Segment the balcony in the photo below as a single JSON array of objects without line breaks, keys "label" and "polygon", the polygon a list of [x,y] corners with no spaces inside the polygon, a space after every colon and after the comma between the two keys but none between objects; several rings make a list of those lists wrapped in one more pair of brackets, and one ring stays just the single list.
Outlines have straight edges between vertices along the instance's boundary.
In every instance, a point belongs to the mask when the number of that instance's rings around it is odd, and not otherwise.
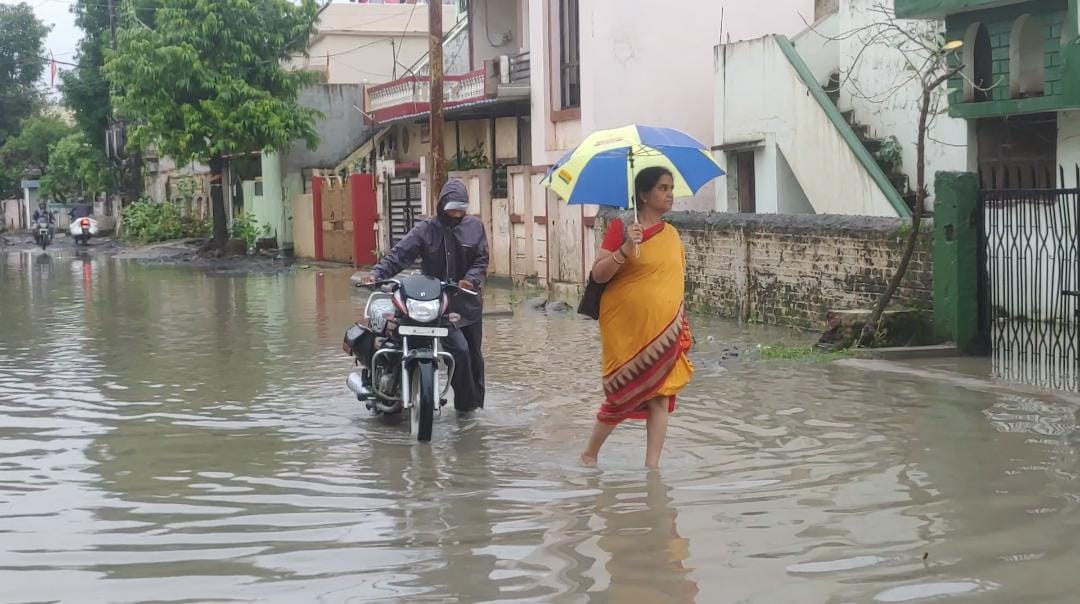
[{"label": "balcony", "polygon": [[[366,90],[365,112],[377,122],[381,123],[411,116],[419,116],[430,111],[430,77],[426,75],[410,76],[382,85],[370,87]],[[444,77],[443,90],[444,108],[448,109],[470,103],[480,102],[488,98],[485,71],[479,70],[463,75],[449,75]]]},{"label": "balcony", "polygon": [[[510,110],[508,104],[515,102],[520,113],[522,103],[527,103],[530,93],[530,56],[515,41],[527,40],[529,33],[520,27],[520,16],[528,7],[527,0],[488,0],[481,4],[469,3],[467,12],[461,14],[458,21],[443,38],[444,109],[451,111],[459,108],[474,107],[472,113],[489,114],[484,105],[502,105],[495,111]],[[363,106],[367,121],[385,125],[392,121],[421,117],[430,111],[430,56],[424,56],[408,69],[404,76],[386,84],[371,86],[365,90]]]},{"label": "balcony", "polygon": [[[459,75],[445,75],[443,85],[444,110],[451,110],[457,108],[515,100],[529,99],[530,86],[530,69],[528,52],[517,55],[500,57],[498,61],[485,62],[484,68]],[[365,93],[364,109],[369,120],[381,124],[391,121],[422,116],[430,111],[430,76],[423,74],[407,76],[386,84],[368,87]]]}]

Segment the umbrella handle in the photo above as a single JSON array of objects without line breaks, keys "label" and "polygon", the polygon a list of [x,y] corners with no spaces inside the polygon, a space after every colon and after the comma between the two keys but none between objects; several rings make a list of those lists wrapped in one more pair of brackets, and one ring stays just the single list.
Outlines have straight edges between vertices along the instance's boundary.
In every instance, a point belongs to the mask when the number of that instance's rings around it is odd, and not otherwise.
[{"label": "umbrella handle", "polygon": [[[640,224],[639,215],[639,211],[635,202],[634,216],[634,220],[635,224]],[[635,257],[640,258],[641,253],[640,246],[636,241],[634,244],[635,253]]]}]

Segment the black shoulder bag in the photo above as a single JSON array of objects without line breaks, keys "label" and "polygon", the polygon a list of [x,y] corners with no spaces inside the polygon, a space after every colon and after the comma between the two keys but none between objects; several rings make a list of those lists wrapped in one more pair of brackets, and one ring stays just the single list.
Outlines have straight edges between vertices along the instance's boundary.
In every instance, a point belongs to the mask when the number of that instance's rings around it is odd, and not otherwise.
[{"label": "black shoulder bag", "polygon": [[607,284],[601,284],[595,281],[590,272],[590,275],[577,311],[580,314],[595,320],[599,320],[601,297]]}]

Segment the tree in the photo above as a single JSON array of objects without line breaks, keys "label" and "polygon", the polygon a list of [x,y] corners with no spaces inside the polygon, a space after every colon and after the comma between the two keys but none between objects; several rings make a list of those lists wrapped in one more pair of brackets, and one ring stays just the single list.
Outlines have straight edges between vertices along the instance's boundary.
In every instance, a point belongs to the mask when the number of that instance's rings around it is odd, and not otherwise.
[{"label": "tree", "polygon": [[882,317],[904,279],[921,235],[922,219],[928,196],[926,173],[926,145],[932,122],[943,110],[939,109],[946,99],[945,83],[964,73],[956,52],[963,46],[961,42],[947,42],[937,25],[924,25],[914,27],[896,19],[891,8],[878,4],[866,11],[876,20],[865,26],[829,38],[831,42],[841,42],[850,39],[858,40],[860,51],[853,59],[851,70],[875,48],[895,54],[906,68],[895,74],[892,83],[881,90],[866,90],[864,85],[852,79],[850,74],[841,80],[840,86],[848,85],[854,91],[853,95],[872,104],[879,104],[911,90],[917,91],[916,170],[915,198],[912,209],[912,222],[900,263],[886,285],[860,335],[858,345],[869,346],[875,341]]},{"label": "tree", "polygon": [[315,79],[315,73],[285,70],[281,63],[292,55],[304,53],[320,8],[314,0],[301,0],[297,5],[287,0],[162,0],[154,13],[152,27],[127,2],[115,52],[106,52],[105,77],[116,89],[114,100],[119,111],[132,122],[128,144],[140,149],[153,144],[159,152],[182,163],[195,160],[210,164],[215,240],[220,245],[228,237],[222,182],[226,156],[258,150],[279,151],[300,138],[313,148],[317,141],[314,128],[319,112],[297,105],[298,93]]},{"label": "tree", "polygon": [[[18,132],[20,123],[33,114],[40,106],[41,96],[36,87],[46,66],[44,44],[49,28],[36,19],[30,6],[24,3],[16,5],[0,4],[0,146]],[[0,198],[15,194],[22,175],[18,166],[0,163]]]},{"label": "tree", "polygon": [[51,29],[36,18],[29,4],[21,3],[16,5],[0,4],[0,146],[18,130],[19,124],[33,113],[40,98],[37,85],[44,71],[47,61],[45,57],[44,40]]},{"label": "tree", "polygon": [[110,43],[110,28],[108,6],[100,0],[78,0],[72,9],[77,24],[85,34],[79,45],[76,66],[62,74],[62,90],[66,105],[74,112],[76,123],[92,144],[105,151],[105,135],[112,113],[112,105],[109,87],[101,72],[104,65],[104,54]]},{"label": "tree", "polygon": [[[59,117],[48,112],[44,112],[23,121],[18,134],[9,138],[0,149],[0,163],[8,173],[8,177],[16,180],[25,176],[45,177],[49,174],[51,149],[63,139],[74,132],[74,128]],[[67,197],[57,197],[63,201]]]},{"label": "tree", "polygon": [[[73,111],[76,122],[87,140],[100,153],[100,161],[106,161],[106,134],[112,123],[114,111],[110,87],[102,72],[105,62],[105,53],[114,45],[113,26],[118,20],[122,0],[116,0],[111,4],[103,0],[76,0],[72,8],[76,23],[85,32],[79,44],[75,67],[62,73],[62,90],[66,105]],[[115,158],[116,176],[108,180],[105,192],[126,191],[129,198],[136,199],[141,193],[141,169],[138,156],[124,161]],[[144,23],[152,23],[157,0],[131,0],[132,9]]]},{"label": "tree", "polygon": [[81,131],[72,133],[56,142],[50,149],[48,160],[48,172],[41,178],[41,189],[45,195],[59,199],[70,199],[80,196],[92,195],[109,189],[111,184],[111,175],[100,149],[95,148]]}]

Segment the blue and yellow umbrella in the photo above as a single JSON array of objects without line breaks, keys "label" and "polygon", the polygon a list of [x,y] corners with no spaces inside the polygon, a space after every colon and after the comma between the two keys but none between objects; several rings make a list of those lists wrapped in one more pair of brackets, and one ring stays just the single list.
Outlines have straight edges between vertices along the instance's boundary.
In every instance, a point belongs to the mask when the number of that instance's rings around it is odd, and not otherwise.
[{"label": "blue and yellow umbrella", "polygon": [[595,132],[586,138],[580,145],[557,162],[546,175],[543,183],[569,204],[593,204],[621,208],[634,208],[633,184],[635,175],[644,168],[659,166],[669,169],[674,177],[674,193],[676,197],[687,197],[695,194],[710,181],[725,174],[706,147],[685,133],[673,129],[633,125],[625,127]]}]

